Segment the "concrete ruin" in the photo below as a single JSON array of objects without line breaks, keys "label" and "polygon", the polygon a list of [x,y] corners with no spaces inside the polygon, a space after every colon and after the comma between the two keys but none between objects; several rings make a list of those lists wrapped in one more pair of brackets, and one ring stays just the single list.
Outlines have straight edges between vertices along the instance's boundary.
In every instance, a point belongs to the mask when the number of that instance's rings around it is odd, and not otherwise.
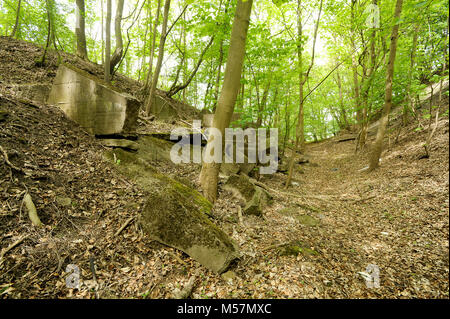
[{"label": "concrete ruin", "polygon": [[154,97],[153,102],[150,109],[150,113],[154,115],[158,120],[163,121],[172,121],[179,118],[183,118],[188,120],[193,119],[200,118],[200,111],[193,107],[185,103],[176,100],[166,96],[161,90],[160,93],[155,94]]},{"label": "concrete ruin", "polygon": [[109,84],[88,73],[69,65],[61,64],[59,67],[51,89],[47,103],[61,108],[67,117],[81,125],[89,134],[98,135],[134,134],[136,130],[138,113],[140,106],[140,102],[135,98],[128,94],[119,92]]},{"label": "concrete ruin", "polygon": [[220,274],[227,269],[232,261],[240,256],[238,247],[228,235],[210,220],[212,208],[212,204],[197,191],[181,181],[158,172],[150,163],[147,149],[154,143],[153,138],[148,137],[137,152],[128,152],[120,148],[115,148],[104,153],[107,160],[117,164],[120,159],[120,165],[114,165],[117,169],[138,185],[142,189],[148,193],[148,199],[142,211],[140,222],[143,230],[150,238],[168,246],[181,250],[207,268]]}]

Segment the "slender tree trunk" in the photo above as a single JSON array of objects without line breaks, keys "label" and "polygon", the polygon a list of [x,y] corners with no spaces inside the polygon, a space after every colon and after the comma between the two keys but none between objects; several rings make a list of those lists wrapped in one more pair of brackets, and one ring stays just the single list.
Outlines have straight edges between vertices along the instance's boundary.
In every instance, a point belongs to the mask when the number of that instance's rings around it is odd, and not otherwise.
[{"label": "slender tree trunk", "polygon": [[158,52],[158,58],[153,79],[152,79],[150,91],[146,105],[146,110],[147,114],[151,114],[151,109],[156,91],[157,84],[163,60],[164,55],[164,51],[165,41],[167,36],[166,31],[167,33],[167,28],[170,5],[171,0],[166,0],[164,6],[163,21],[160,40]]},{"label": "slender tree trunk", "polygon": [[101,4],[101,61],[103,66],[105,62],[104,55],[105,57],[105,52],[104,33],[104,14],[103,1],[105,0],[100,0]]},{"label": "slender tree trunk", "polygon": [[[185,59],[182,64],[183,74],[183,81],[186,82],[187,76],[187,69],[188,63],[187,59]],[[185,24],[183,24],[182,33],[183,43],[184,51],[185,53],[187,49],[186,38],[186,33]],[[185,103],[186,102],[187,88],[187,86],[182,92],[182,99]],[[184,12],[183,17],[184,21],[186,21],[186,15]],[[205,96],[205,100],[206,102],[207,93]]]},{"label": "slender tree trunk", "polygon": [[276,103],[278,95],[278,85],[275,89],[274,96],[272,104],[273,107],[275,104],[275,114],[273,120],[273,127],[271,124],[271,127],[278,128],[279,124],[279,109],[276,105]]},{"label": "slender tree trunk", "polygon": [[303,77],[303,61],[302,53],[303,49],[301,45],[302,32],[301,9],[301,0],[298,0],[298,15],[297,19],[298,33],[298,39],[299,43],[297,49],[299,68],[299,107],[297,123],[296,130],[296,134],[295,149],[291,156],[288,172],[288,176],[285,184],[285,188],[288,188],[291,182],[295,160],[296,154],[297,151],[303,153],[305,148],[304,127],[304,95],[303,89],[306,82],[308,80],[309,74],[314,64],[315,52],[315,48],[323,2],[322,0],[320,1],[320,5],[317,22],[316,22],[314,31],[312,52],[311,61],[307,70]]},{"label": "slender tree trunk", "polygon": [[83,59],[87,59],[88,55],[87,54],[86,40],[85,31],[85,1],[83,0],[76,0],[76,25],[75,30],[77,42],[77,49],[76,51],[77,55]]},{"label": "slender tree trunk", "polygon": [[220,43],[219,53],[218,68],[216,80],[215,84],[214,103],[215,108],[217,105],[219,93],[220,83],[221,75],[221,71],[223,60],[223,38]]},{"label": "slender tree trunk", "polygon": [[352,62],[353,83],[354,89],[355,108],[356,112],[356,122],[360,129],[362,119],[362,113],[361,109],[360,100],[359,83],[357,70],[358,64],[356,54],[357,54],[356,45],[356,35],[355,26],[356,22],[355,13],[356,8],[357,0],[352,0],[351,5],[351,20],[352,25],[351,32],[351,39],[353,47]]},{"label": "slender tree trunk", "polygon": [[271,79],[269,78],[268,82],[264,90],[262,98],[260,103],[259,104],[258,114],[256,126],[260,128],[263,122],[263,114],[266,104],[271,82]]},{"label": "slender tree trunk", "polygon": [[283,140],[282,156],[280,157],[284,160],[286,145],[289,136],[290,128],[290,114],[289,110],[290,100],[290,88],[288,84],[288,94],[286,95],[287,97],[285,103],[285,132]]},{"label": "slender tree trunk", "polygon": [[147,20],[144,37],[143,46],[142,58],[141,60],[139,69],[138,74],[138,81],[141,82],[141,78],[142,70],[143,69],[146,58],[147,37],[148,33],[149,26],[151,23],[151,2],[150,0],[147,6]]},{"label": "slender tree trunk", "polygon": [[301,0],[298,0],[297,5],[298,14],[297,19],[297,25],[298,41],[297,50],[299,70],[299,106],[297,122],[296,129],[296,136],[295,147],[292,151],[291,157],[289,162],[288,171],[288,176],[285,184],[285,188],[288,188],[291,182],[292,178],[295,159],[297,151],[303,151],[304,130],[304,125],[303,121],[304,117],[303,96],[303,89],[304,85],[303,74],[303,61],[302,53],[303,49],[301,45],[302,32],[301,9]]},{"label": "slender tree trunk", "polygon": [[403,126],[406,126],[408,122],[408,110],[414,112],[414,98],[412,94],[411,89],[413,77],[413,72],[415,65],[415,58],[419,32],[420,24],[416,24],[414,29],[413,40],[410,55],[410,66],[408,72],[408,78],[407,97],[408,103],[405,103],[403,110]]},{"label": "slender tree trunk", "polygon": [[111,4],[111,0],[107,0],[107,9],[106,20],[106,24],[105,28],[106,32],[105,39],[106,37],[105,50],[105,54],[104,73],[104,78],[106,82],[110,82],[110,64],[111,42],[111,9],[112,5]]},{"label": "slender tree trunk", "polygon": [[16,14],[16,18],[13,30],[10,36],[12,39],[15,35],[17,30],[18,30],[19,24],[20,12],[21,4],[21,0],[19,0],[18,3]]},{"label": "slender tree trunk", "polygon": [[47,38],[46,43],[43,54],[42,55],[38,61],[36,61],[36,66],[40,67],[44,65],[46,57],[50,43],[52,30],[52,23],[51,18],[52,18],[50,5],[51,7],[50,1],[53,1],[51,0],[46,0],[46,4],[47,24]]},{"label": "slender tree trunk", "polygon": [[152,41],[151,50],[149,56],[149,69],[147,74],[146,83],[144,90],[147,92],[149,89],[151,81],[152,83],[153,67],[153,60],[155,51],[156,43],[156,36],[157,28],[159,21],[160,12],[161,4],[161,0],[158,0],[157,9],[157,10],[153,27],[152,36]]},{"label": "slender tree trunk", "polygon": [[[213,120],[213,127],[218,129],[222,135],[222,141],[215,141],[209,140],[205,152],[210,152],[212,148],[217,149],[213,144],[221,143],[223,144],[225,128],[229,126],[239,90],[242,69],[245,53],[245,45],[253,0],[245,0],[247,1],[238,0],[237,6],[231,33],[230,45],[227,60],[224,77],[224,81]],[[203,162],[202,169],[200,175],[200,181],[201,187],[206,198],[211,202],[215,202],[217,195],[217,186],[220,163],[209,163]]]},{"label": "slender tree trunk", "polygon": [[245,69],[244,67],[242,74],[242,78],[240,90],[240,94],[241,96],[239,105],[242,110],[244,108],[245,90]]},{"label": "slender tree trunk", "polygon": [[348,129],[349,127],[349,125],[346,112],[344,103],[343,98],[342,82],[341,79],[339,72],[337,70],[336,74],[337,78],[337,83],[339,91],[339,96],[340,112],[342,119],[343,127],[344,129]]},{"label": "slender tree trunk", "polygon": [[[369,97],[369,93],[372,83],[376,65],[375,43],[375,39],[376,33],[375,24],[372,24],[372,30],[370,40],[370,66],[366,80],[363,90],[362,97],[362,105],[363,107],[362,112],[361,127],[357,147],[359,146],[360,149],[363,149],[366,143],[368,126],[369,108],[368,101]],[[373,0],[371,4],[377,5],[377,0]]]},{"label": "slender tree trunk", "polygon": [[123,13],[124,1],[125,0],[118,0],[117,4],[115,20],[115,28],[116,46],[115,50],[111,58],[110,63],[110,73],[112,74],[115,67],[120,61],[122,57],[123,53],[123,44],[121,28],[121,22]]},{"label": "slender tree trunk", "polygon": [[379,160],[382,152],[384,135],[389,121],[389,115],[392,105],[392,87],[394,70],[394,66],[396,54],[398,37],[399,26],[398,21],[400,17],[402,9],[403,0],[397,0],[395,9],[394,18],[395,24],[392,30],[389,57],[387,68],[385,91],[385,102],[381,119],[379,125],[375,142],[374,142],[370,156],[369,170],[371,171],[379,166]]}]

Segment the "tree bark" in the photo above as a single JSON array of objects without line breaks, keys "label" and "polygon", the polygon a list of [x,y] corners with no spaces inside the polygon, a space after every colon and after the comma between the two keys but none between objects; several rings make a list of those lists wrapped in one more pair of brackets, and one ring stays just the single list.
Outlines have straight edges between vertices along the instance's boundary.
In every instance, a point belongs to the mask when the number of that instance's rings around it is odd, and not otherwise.
[{"label": "tree bark", "polygon": [[83,59],[88,59],[86,43],[85,28],[85,1],[83,0],[76,0],[76,24],[75,31],[77,42],[77,47],[76,54]]},{"label": "tree bark", "polygon": [[405,103],[403,110],[403,116],[402,118],[403,122],[403,126],[406,126],[408,121],[408,110],[414,112],[414,99],[411,90],[413,76],[413,72],[415,64],[415,57],[418,39],[420,25],[416,23],[414,30],[413,41],[411,50],[410,55],[410,67],[408,71],[408,78],[407,97],[408,103]]},{"label": "tree bark", "polygon": [[171,0],[166,0],[164,6],[163,21],[160,40],[158,52],[158,59],[156,64],[154,77],[152,80],[149,94],[146,105],[146,110],[147,114],[150,114],[153,101],[156,92],[156,88],[163,60],[164,52],[165,41],[167,36],[167,28],[170,5]]},{"label": "tree bark", "polygon": [[214,99],[215,99],[214,103],[214,107],[218,106],[217,105],[218,98],[219,94],[220,82],[221,76],[221,72],[223,60],[223,38],[220,43],[219,53],[218,68],[216,80],[215,85],[215,90]]},{"label": "tree bark", "polygon": [[384,135],[389,121],[389,115],[392,105],[392,87],[394,71],[394,66],[396,54],[398,37],[399,25],[398,21],[400,17],[402,9],[403,0],[397,0],[394,15],[394,23],[393,30],[392,28],[389,58],[387,68],[385,91],[385,102],[377,133],[376,139],[372,147],[372,151],[370,155],[369,171],[376,169],[379,165],[379,160],[382,152]]},{"label": "tree bark", "polygon": [[359,83],[357,69],[358,65],[356,55],[357,51],[356,46],[356,42],[355,29],[354,24],[356,23],[355,12],[355,7],[357,3],[357,0],[352,0],[351,5],[351,20],[352,25],[351,32],[351,39],[353,47],[352,62],[353,83],[354,89],[355,108],[356,112],[356,123],[360,126],[362,118],[362,113],[360,107],[360,100]]},{"label": "tree bark", "polygon": [[104,13],[103,4],[104,0],[100,0],[101,4],[101,61],[103,66],[105,62],[105,57],[104,59],[105,54],[105,50],[104,35]]},{"label": "tree bark", "polygon": [[[225,129],[229,126],[234,109],[240,85],[240,81],[245,54],[245,46],[251,11],[253,0],[238,0],[235,13],[231,34],[230,44],[224,76],[224,80],[218,101],[217,106],[213,120],[213,127],[218,129],[222,135],[222,141],[208,141],[205,152],[210,152],[214,145],[212,144],[223,143]],[[206,198],[211,202],[215,202],[217,195],[217,186],[220,163],[209,163],[203,162],[202,169],[200,175],[200,181],[201,187]]]},{"label": "tree bark", "polygon": [[50,1],[52,0],[46,0],[46,4],[47,24],[47,35],[46,44],[42,55],[38,61],[36,61],[36,66],[41,67],[45,64],[45,61],[48,50],[50,43],[52,26],[51,15],[51,10],[50,5],[51,7]]},{"label": "tree bark", "polygon": [[269,78],[268,82],[265,87],[261,101],[259,104],[258,114],[256,126],[260,128],[263,122],[263,114],[267,101],[267,99],[271,83],[271,79]]},{"label": "tree bark", "polygon": [[118,0],[117,5],[115,20],[115,28],[116,46],[115,50],[111,58],[110,63],[110,73],[112,74],[115,67],[120,61],[122,57],[123,53],[123,44],[121,28],[121,22],[123,13],[124,1],[125,0]]},{"label": "tree bark", "polygon": [[[362,99],[362,107],[361,122],[359,136],[357,143],[357,149],[363,149],[366,143],[368,126],[369,108],[368,102],[369,96],[369,92],[371,87],[376,66],[375,42],[376,30],[373,24],[370,40],[370,65],[367,77],[365,79],[365,84],[363,85],[362,94],[361,101]],[[377,0],[373,0],[371,4],[377,5]]]},{"label": "tree bark", "polygon": [[21,5],[21,0],[19,0],[18,3],[16,14],[16,18],[13,30],[10,36],[12,38],[14,37],[18,28],[19,24],[20,11]]},{"label": "tree bark", "polygon": [[303,75],[302,53],[303,49],[301,46],[302,29],[301,12],[301,0],[298,0],[298,15],[297,19],[298,29],[298,40],[299,42],[297,50],[299,67],[299,107],[296,130],[296,135],[295,150],[291,155],[288,172],[288,176],[285,184],[285,188],[289,187],[292,177],[296,153],[297,151],[303,154],[305,145],[304,130],[304,98],[303,91],[304,85],[308,79],[311,70],[314,64],[315,52],[315,48],[323,2],[322,0],[320,1],[320,5],[317,22],[316,22],[314,31],[312,52],[311,61],[307,70],[304,76]]},{"label": "tree bark", "polygon": [[105,54],[104,73],[104,78],[106,82],[110,82],[110,63],[111,41],[111,0],[107,0],[107,9],[106,20],[105,33],[106,31],[105,40]]},{"label": "tree bark", "polygon": [[152,43],[150,52],[149,57],[149,69],[147,74],[145,87],[144,90],[147,91],[149,90],[149,86],[152,80],[153,64],[153,59],[155,50],[156,42],[156,33],[159,20],[160,11],[161,5],[161,0],[158,0],[157,9],[157,10],[153,27],[152,36]]}]

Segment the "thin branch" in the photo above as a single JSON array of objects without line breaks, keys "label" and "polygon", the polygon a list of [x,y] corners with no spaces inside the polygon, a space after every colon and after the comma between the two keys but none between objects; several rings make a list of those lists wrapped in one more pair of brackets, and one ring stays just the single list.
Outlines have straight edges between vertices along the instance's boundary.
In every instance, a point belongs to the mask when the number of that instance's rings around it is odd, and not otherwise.
[{"label": "thin branch", "polygon": [[185,5],[185,6],[180,14],[175,20],[166,33],[165,33],[164,37],[168,37],[167,36],[170,32],[177,22],[179,20],[186,10],[188,6],[189,5]]}]

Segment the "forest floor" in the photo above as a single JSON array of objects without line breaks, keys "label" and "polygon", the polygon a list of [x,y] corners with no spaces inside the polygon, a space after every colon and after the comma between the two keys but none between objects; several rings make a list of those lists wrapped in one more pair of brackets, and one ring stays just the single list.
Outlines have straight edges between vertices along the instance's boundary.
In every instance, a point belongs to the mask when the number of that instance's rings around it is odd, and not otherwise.
[{"label": "forest floor", "polygon": [[[307,164],[296,165],[293,186],[284,191],[283,184],[287,176],[279,173],[259,179],[271,190],[274,202],[264,211],[264,217],[244,216],[242,225],[238,218],[238,200],[219,186],[219,198],[213,209],[214,220],[239,246],[242,256],[224,276],[209,271],[183,253],[150,240],[141,229],[137,220],[147,195],[133,181],[120,174],[114,165],[106,163],[101,155],[105,148],[54,107],[25,103],[16,99],[2,83],[0,77],[0,107],[9,113],[7,119],[0,122],[0,144],[17,170],[6,164],[1,154],[0,163],[0,298],[171,298],[175,288],[182,288],[193,274],[197,275],[191,298],[449,298],[449,116],[441,116],[432,141],[429,158],[423,158],[427,130],[416,131],[413,123],[399,135],[398,141],[394,143],[396,132],[392,131],[379,169],[370,173],[361,170],[368,164],[368,149],[355,154],[353,141],[338,142],[336,138],[306,145]],[[163,162],[154,162],[155,166],[164,172],[186,178],[197,186],[198,166],[173,166]],[[45,227],[34,228],[28,220],[22,199],[25,192],[30,192]],[[80,268],[83,284],[79,290],[66,288],[67,264],[75,264]],[[368,288],[362,274],[370,263],[379,267],[381,288]],[[1,74],[5,83],[11,84],[9,73],[5,70]],[[10,45],[8,55],[0,50],[0,57],[11,56],[15,49]],[[90,267],[92,261],[95,265],[95,281]],[[49,67],[40,70],[54,73],[54,68]],[[448,111],[448,97],[443,105]]]}]

